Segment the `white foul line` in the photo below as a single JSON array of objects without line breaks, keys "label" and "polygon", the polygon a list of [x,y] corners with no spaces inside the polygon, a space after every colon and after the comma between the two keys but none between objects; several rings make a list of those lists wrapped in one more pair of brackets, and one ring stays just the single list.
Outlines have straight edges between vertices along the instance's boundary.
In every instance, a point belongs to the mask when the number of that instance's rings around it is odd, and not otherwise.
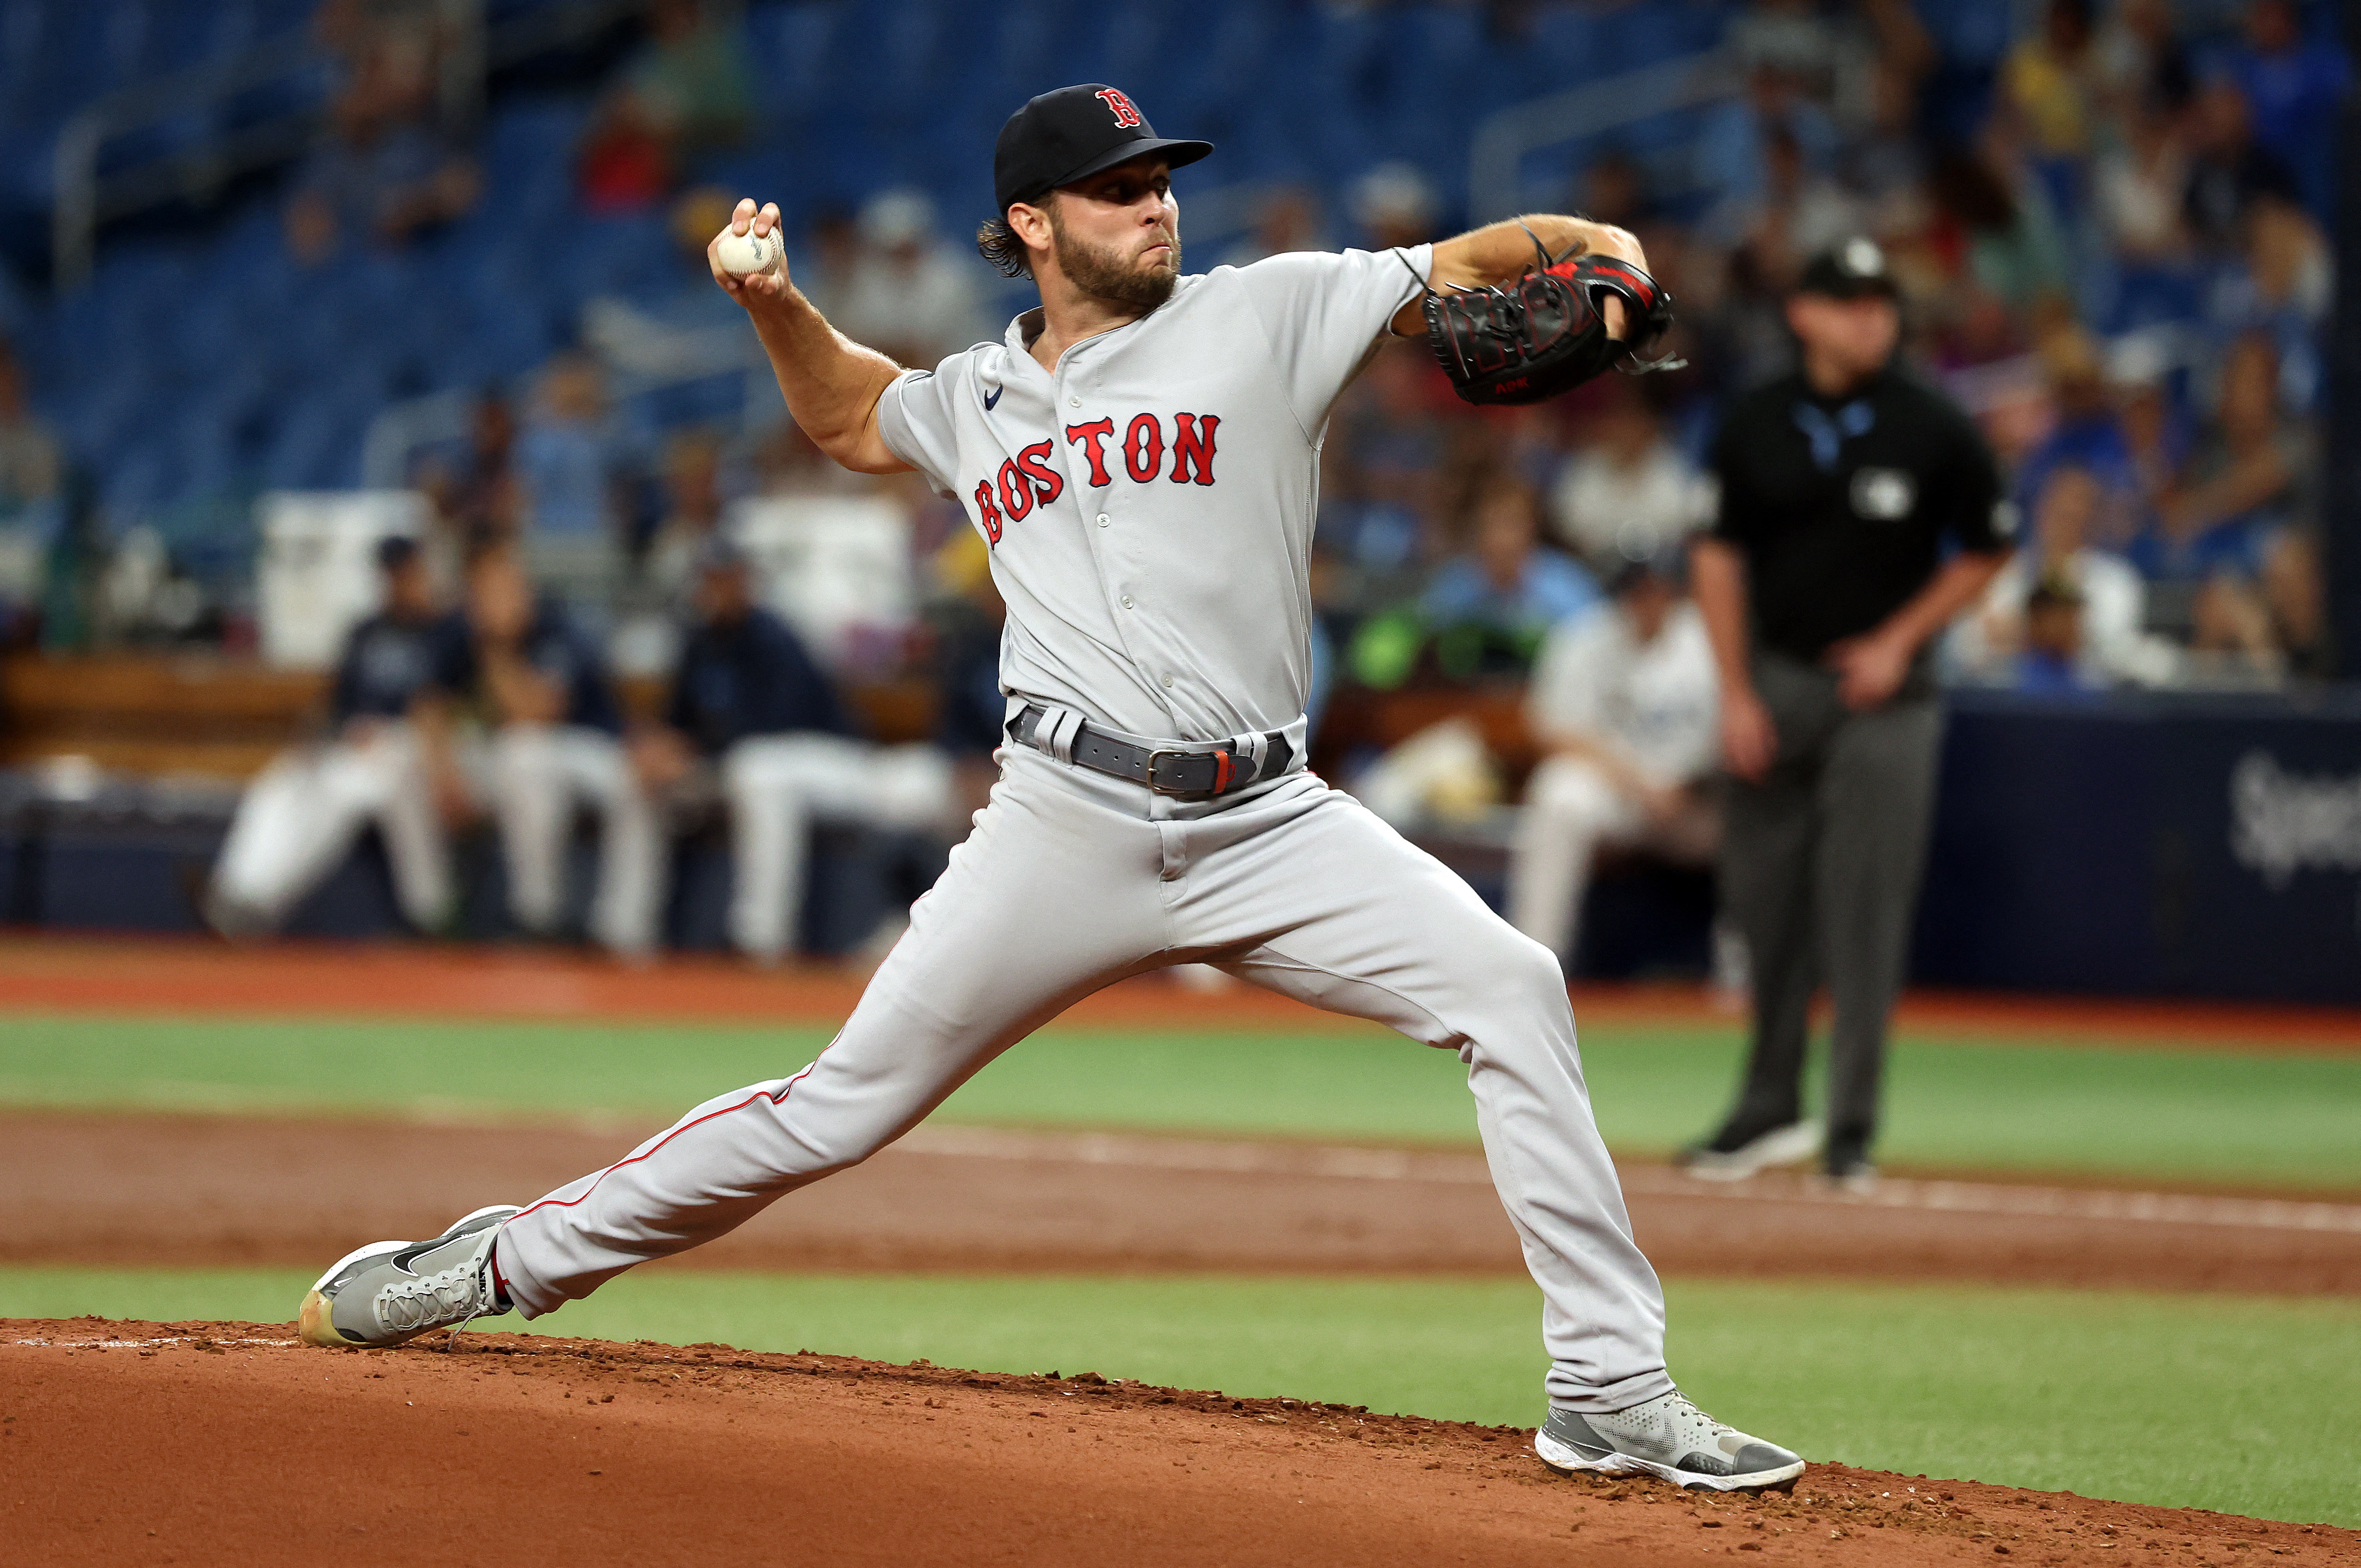
[{"label": "white foul line", "polygon": [[[1799,1203],[1966,1213],[2361,1234],[2361,1205],[2158,1192],[2086,1190],[1901,1178],[1883,1178],[1866,1192],[1847,1191],[1794,1175],[1767,1175],[1741,1182],[1704,1182],[1665,1167],[1640,1165],[1620,1168],[1626,1194],[1665,1199]],[[1488,1185],[1489,1170],[1481,1156],[1384,1148],[1198,1140],[1118,1134],[1023,1132],[965,1126],[928,1125],[908,1134],[900,1146],[924,1155],[1071,1163],[1223,1173],[1294,1175],[1355,1179]]]}]

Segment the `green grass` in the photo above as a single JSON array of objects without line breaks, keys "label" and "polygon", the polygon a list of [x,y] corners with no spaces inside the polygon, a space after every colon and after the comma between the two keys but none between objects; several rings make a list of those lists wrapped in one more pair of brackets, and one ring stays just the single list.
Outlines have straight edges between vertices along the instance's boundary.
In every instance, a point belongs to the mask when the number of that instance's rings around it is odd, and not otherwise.
[{"label": "green grass", "polygon": [[[829,1037],[822,1029],[412,1021],[254,1021],[14,1015],[0,1023],[0,1103],[191,1110],[348,1110],[493,1116],[608,1112],[656,1124],[717,1092],[799,1069]],[[2361,1058],[2068,1047],[1905,1037],[1893,1056],[1884,1157],[1895,1166],[2085,1174],[2117,1180],[2361,1190]],[[1051,1028],[1014,1048],[950,1100],[942,1115],[967,1122],[1201,1131],[1304,1137],[1472,1143],[1473,1112],[1456,1059],[1372,1027],[1307,1035]],[[1740,1047],[1736,1027],[1600,1026],[1584,1031],[1584,1053],[1601,1128],[1620,1152],[1660,1156],[1708,1129],[1730,1095]]]},{"label": "green grass", "polygon": [[[1704,1407],[1815,1457],[1938,1477],[1959,1477],[2281,1519],[2361,1526],[2349,1462],[2361,1446],[2361,1302],[1950,1287],[1674,1282],[1670,1287],[1673,1370]],[[838,1353],[1005,1371],[1082,1370],[1242,1395],[1277,1394],[1487,1422],[1530,1423],[1539,1409],[1538,1299],[1526,1283],[1191,1277],[821,1277],[705,1274],[659,1266],[632,1275],[544,1324],[566,1334]],[[285,1321],[309,1277],[280,1270],[111,1271],[38,1266],[0,1269],[0,1315]]]}]

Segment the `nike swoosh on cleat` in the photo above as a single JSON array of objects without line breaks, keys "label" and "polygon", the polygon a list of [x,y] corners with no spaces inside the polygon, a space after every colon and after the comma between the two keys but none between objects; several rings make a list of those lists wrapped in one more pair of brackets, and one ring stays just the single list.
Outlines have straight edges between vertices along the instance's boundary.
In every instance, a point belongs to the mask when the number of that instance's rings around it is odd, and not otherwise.
[{"label": "nike swoosh on cleat", "polygon": [[983,400],[984,409],[988,411],[992,411],[995,406],[1005,389],[1005,386],[994,389],[987,395]]}]

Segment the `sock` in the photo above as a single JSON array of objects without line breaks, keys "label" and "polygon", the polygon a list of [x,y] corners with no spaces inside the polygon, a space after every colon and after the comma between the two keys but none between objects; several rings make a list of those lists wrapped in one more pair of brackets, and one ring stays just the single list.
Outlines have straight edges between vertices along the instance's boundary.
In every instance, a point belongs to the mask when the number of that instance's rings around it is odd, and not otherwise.
[{"label": "sock", "polygon": [[510,1293],[508,1284],[500,1269],[499,1258],[499,1242],[496,1236],[490,1256],[490,1271],[495,1288],[496,1304],[502,1309],[513,1309],[514,1304]]}]

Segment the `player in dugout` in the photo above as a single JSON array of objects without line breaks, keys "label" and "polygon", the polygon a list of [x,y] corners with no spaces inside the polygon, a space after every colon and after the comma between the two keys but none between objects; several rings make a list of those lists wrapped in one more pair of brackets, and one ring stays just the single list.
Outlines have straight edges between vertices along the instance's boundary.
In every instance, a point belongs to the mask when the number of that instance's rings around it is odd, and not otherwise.
[{"label": "player in dugout", "polygon": [[728,810],[732,841],[732,884],[727,930],[735,948],[762,965],[778,964],[793,947],[805,899],[810,829],[820,819],[915,830],[938,828],[950,809],[950,762],[931,744],[878,747],[857,736],[829,680],[786,622],[754,600],[751,561],[734,543],[717,538],[700,551],[692,592],[695,619],[685,643],[664,721],[634,731],[630,747],[641,778],[656,799],[688,805],[718,795]]},{"label": "player in dugout", "polygon": [[[1853,237],[1811,259],[1786,307],[1800,367],[1740,400],[1726,418],[1712,457],[1720,489],[1718,523],[1692,547],[1693,590],[1709,632],[1720,680],[1723,759],[1732,777],[1721,857],[1722,905],[1748,944],[1753,994],[1752,1049],[1737,1102],[1718,1131],[1683,1157],[1693,1176],[1734,1180],[1819,1154],[1827,1178],[1855,1190],[1874,1184],[1872,1156],[1889,1018],[1901,984],[1931,817],[1941,715],[1933,666],[1937,636],[1982,594],[2009,556],[2014,525],[1995,458],[1966,411],[1897,367],[1900,297],[1880,247]],[[1812,1000],[1823,979],[1832,993],[1834,1016],[1824,1125],[1805,1118],[1800,1090]]]},{"label": "player in dugout", "polygon": [[300,1308],[308,1343],[379,1347],[512,1309],[538,1319],[634,1266],[722,1235],[788,1191],[859,1163],[917,1124],[971,1075],[1080,999],[1133,974],[1198,961],[1323,1008],[1379,1021],[1463,1062],[1497,1189],[1543,1297],[1548,1413],[1533,1448],[1559,1470],[1652,1475],[1686,1487],[1747,1492],[1793,1485],[1805,1461],[1698,1410],[1666,1369],[1663,1289],[1633,1238],[1616,1171],[1594,1124],[1565,981],[1554,956],[1503,922],[1459,877],[1303,767],[1312,659],[1308,571],[1322,440],[1334,402],[1388,333],[1426,335],[1445,365],[1522,366],[1485,395],[1563,387],[1638,355],[1671,318],[1630,234],[1576,217],[1539,214],[1439,242],[1374,252],[1294,253],[1184,277],[1171,170],[1210,155],[1210,143],[1159,137],[1126,93],[1088,82],[1036,96],[1005,122],[994,155],[997,207],[978,248],[1040,291],[1003,338],[910,370],[839,334],[791,282],[776,251],[777,209],[743,201],[710,251],[715,280],[747,309],[797,425],[839,464],[868,473],[913,469],[969,510],[1008,610],[1001,665],[1007,707],[999,783],[833,1042],[803,1071],[713,1099],[626,1157],[528,1205],[479,1209],[433,1239],[364,1246],[327,1270]]},{"label": "player in dugout", "polygon": [[226,937],[252,937],[278,928],[299,904],[335,871],[365,828],[376,826],[386,850],[398,905],[408,921],[420,930],[437,931],[451,918],[456,895],[445,817],[466,814],[465,796],[444,740],[442,697],[435,683],[454,626],[439,608],[426,558],[416,539],[397,535],[380,540],[376,554],[382,586],[379,609],[357,624],[347,637],[329,694],[329,737],[274,758],[244,793],[203,902],[207,921]]},{"label": "player in dugout", "polygon": [[590,936],[620,958],[642,959],[656,947],[664,852],[657,813],[622,747],[620,714],[603,658],[557,599],[537,593],[512,543],[479,541],[469,561],[464,636],[453,640],[441,682],[489,731],[481,784],[500,828],[511,916],[531,935],[554,935],[565,917],[566,853],[577,806],[587,806],[599,817],[601,833],[597,886],[588,913]]}]

